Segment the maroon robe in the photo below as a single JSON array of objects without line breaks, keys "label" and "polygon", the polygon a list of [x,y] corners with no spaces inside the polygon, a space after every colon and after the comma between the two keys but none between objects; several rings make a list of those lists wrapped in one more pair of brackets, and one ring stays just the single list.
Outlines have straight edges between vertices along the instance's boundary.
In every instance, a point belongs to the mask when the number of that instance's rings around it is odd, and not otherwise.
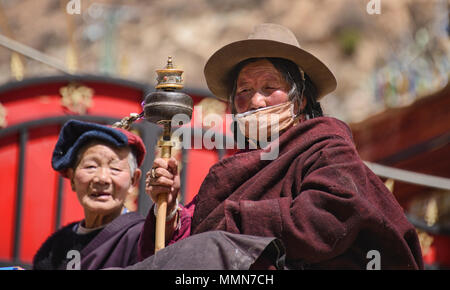
[{"label": "maroon robe", "polygon": [[[261,160],[261,150],[253,150],[237,154],[212,166],[189,210],[195,209],[192,220],[184,219],[184,223],[191,222],[190,235],[208,231],[219,230],[240,234],[280,238],[286,249],[286,264],[289,268],[338,269],[365,269],[373,257],[367,254],[374,249],[380,254],[381,269],[423,269],[423,264],[419,241],[414,227],[408,222],[402,209],[393,195],[373,172],[367,168],[359,157],[352,140],[351,132],[346,124],[334,118],[322,117],[302,122],[283,133],[277,142],[273,142],[271,146],[279,145],[279,154],[276,160]],[[147,218],[146,227],[153,227]]]}]

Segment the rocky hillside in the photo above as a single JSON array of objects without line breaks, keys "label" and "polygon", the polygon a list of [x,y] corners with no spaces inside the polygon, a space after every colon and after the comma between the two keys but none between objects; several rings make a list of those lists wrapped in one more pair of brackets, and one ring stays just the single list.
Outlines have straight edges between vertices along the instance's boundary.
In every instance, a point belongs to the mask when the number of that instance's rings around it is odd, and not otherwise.
[{"label": "rocky hillside", "polygon": [[[279,23],[292,29],[297,36],[301,45],[327,63],[338,79],[338,89],[322,101],[327,113],[350,122],[357,122],[390,106],[404,105],[413,101],[417,96],[436,89],[447,81],[449,48],[448,33],[448,6],[447,0],[379,0],[380,14],[370,14],[367,9],[369,2],[376,4],[376,0],[184,0],[145,1],[133,0],[122,1],[80,0],[80,14],[69,15],[66,10],[67,0],[21,0],[1,0],[0,29],[2,33],[63,62],[78,73],[108,74],[151,84],[155,83],[155,70],[165,65],[167,56],[173,56],[175,64],[185,69],[186,86],[206,89],[203,73],[203,67],[210,54],[227,43],[245,38],[255,24],[266,22]],[[38,62],[22,57],[24,77],[58,74],[56,70]],[[17,62],[15,71],[11,71],[11,52],[0,46],[0,84],[14,79],[14,72],[17,78]]]}]

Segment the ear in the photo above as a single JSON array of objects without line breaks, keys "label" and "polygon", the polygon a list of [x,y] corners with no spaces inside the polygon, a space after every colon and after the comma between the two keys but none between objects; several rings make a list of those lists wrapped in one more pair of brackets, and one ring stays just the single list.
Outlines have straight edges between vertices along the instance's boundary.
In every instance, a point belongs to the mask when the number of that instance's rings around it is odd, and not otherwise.
[{"label": "ear", "polygon": [[300,105],[300,111],[298,107],[299,107],[299,102],[297,101],[295,102],[294,107],[294,111],[297,116],[298,112],[302,112],[305,108],[307,103],[307,98],[305,97],[304,96]]},{"label": "ear", "polygon": [[304,96],[302,102],[301,107],[301,111],[305,111],[304,110],[307,104],[307,98],[305,97]]},{"label": "ear", "polygon": [[139,186],[139,182],[142,174],[142,171],[138,168],[137,168],[132,179],[132,182],[130,188],[132,187],[134,188]]},{"label": "ear", "polygon": [[74,170],[72,168],[68,168],[70,169],[67,169],[66,174],[68,178],[70,181],[72,191],[76,191],[75,188],[75,184],[73,180],[74,174]]}]

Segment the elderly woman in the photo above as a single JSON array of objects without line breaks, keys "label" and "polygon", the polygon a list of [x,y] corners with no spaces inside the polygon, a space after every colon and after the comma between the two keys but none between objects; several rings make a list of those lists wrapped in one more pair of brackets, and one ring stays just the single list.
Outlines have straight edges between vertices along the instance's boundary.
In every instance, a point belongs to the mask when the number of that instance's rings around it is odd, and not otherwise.
[{"label": "elderly woman", "polygon": [[[217,231],[261,237],[277,237],[285,247],[285,267],[291,269],[364,269],[372,267],[371,260],[373,253],[380,253],[379,265],[374,268],[389,269],[419,269],[423,267],[420,247],[415,229],[407,220],[400,206],[378,177],[366,167],[359,157],[354,145],[349,127],[341,121],[323,115],[318,99],[336,89],[336,80],[328,68],[314,56],[301,48],[292,32],[280,25],[262,24],[257,27],[247,40],[238,41],[225,46],[212,55],[205,67],[205,77],[210,90],[219,98],[230,103],[232,110],[236,114],[235,132],[244,135],[248,143],[256,144],[253,150],[245,150],[220,161],[211,168],[194,200],[184,207],[175,203],[180,186],[176,160],[155,159],[153,171],[148,176],[147,192],[154,201],[161,192],[169,192],[168,202],[167,245],[198,234]],[[153,254],[154,219],[150,214],[146,221],[140,245],[141,260]],[[274,140],[265,148],[260,141],[261,129],[272,136],[274,125],[261,127],[262,120],[270,114],[278,114],[279,120]],[[277,147],[278,154],[274,160],[266,160],[260,156],[270,147]],[[257,268],[271,268],[270,263],[265,263],[258,259],[253,265]],[[259,126],[258,134],[252,136],[250,129],[252,124]]]},{"label": "elderly woman", "polygon": [[128,131],[92,123],[71,120],[65,124],[62,129],[54,150],[52,160],[52,165],[54,169],[70,180],[72,190],[76,192],[79,201],[84,210],[84,220],[68,224],[48,238],[35,255],[33,262],[33,269],[98,269],[106,267],[123,267],[133,264],[137,261],[137,243],[144,219],[140,214],[133,212],[125,213],[124,204],[126,198],[138,185],[141,175],[140,167],[145,155],[145,148],[141,139]]}]

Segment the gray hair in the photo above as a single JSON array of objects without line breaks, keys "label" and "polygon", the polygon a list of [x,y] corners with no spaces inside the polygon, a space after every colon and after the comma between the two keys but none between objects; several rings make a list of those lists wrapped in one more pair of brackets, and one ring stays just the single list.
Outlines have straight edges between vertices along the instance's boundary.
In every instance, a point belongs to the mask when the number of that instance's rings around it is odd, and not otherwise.
[{"label": "gray hair", "polygon": [[133,178],[137,169],[138,168],[136,155],[132,149],[130,147],[130,151],[128,155],[128,160],[131,176]]}]

